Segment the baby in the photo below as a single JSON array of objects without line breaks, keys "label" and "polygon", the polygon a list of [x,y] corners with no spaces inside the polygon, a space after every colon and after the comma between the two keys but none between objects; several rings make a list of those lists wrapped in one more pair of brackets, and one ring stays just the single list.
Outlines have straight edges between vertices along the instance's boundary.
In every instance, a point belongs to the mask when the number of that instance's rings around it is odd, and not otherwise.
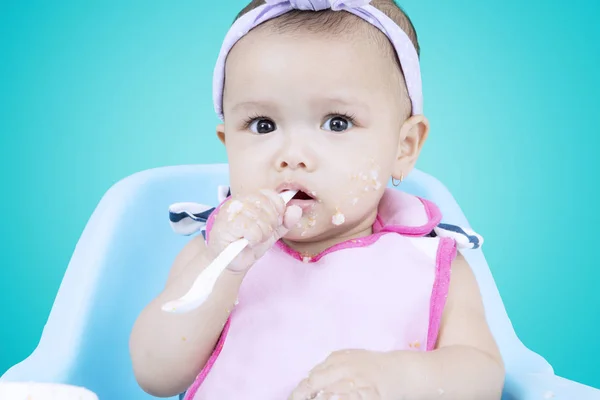
[{"label": "baby", "polygon": [[[457,248],[479,246],[478,235],[440,223],[442,216],[434,203],[388,187],[389,178],[398,187],[414,166],[429,132],[429,124],[423,113],[417,37],[410,20],[392,0],[253,0],[240,14],[226,37],[215,71],[215,109],[224,122],[215,129],[229,156],[230,191],[207,219],[205,236],[197,234],[176,257],[164,289],[141,313],[132,331],[130,349],[136,379],[145,391],[161,398],[182,394],[183,399],[268,400],[297,399],[478,399],[500,399],[504,380],[503,362],[486,322],[479,290],[473,274]],[[162,305],[186,293],[197,276],[228,244],[243,237],[251,243],[224,271],[206,302],[187,314],[163,312]],[[287,206],[278,194],[286,190],[299,190]]]}]

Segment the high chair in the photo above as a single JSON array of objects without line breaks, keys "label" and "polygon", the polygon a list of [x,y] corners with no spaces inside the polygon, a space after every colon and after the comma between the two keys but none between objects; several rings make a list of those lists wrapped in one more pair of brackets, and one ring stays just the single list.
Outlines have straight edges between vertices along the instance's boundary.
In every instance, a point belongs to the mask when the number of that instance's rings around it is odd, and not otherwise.
[{"label": "high chair", "polygon": [[[0,381],[26,381],[63,383],[85,387],[97,394],[100,400],[140,400],[153,398],[139,388],[134,377],[129,356],[128,342],[133,323],[142,309],[162,289],[173,260],[189,238],[175,234],[169,225],[168,208],[172,203],[188,201],[217,206],[217,186],[229,184],[227,164],[158,167],[135,174],[115,184],[103,197],[87,224],[71,258],[38,346],[30,356],[7,371]],[[554,375],[552,367],[539,355],[526,348],[515,334],[482,251],[478,249],[463,251],[479,282],[489,323],[505,361],[507,373],[503,399],[535,400],[542,399],[564,399],[575,400],[600,399],[599,390]],[[450,193],[440,182],[423,172],[415,169],[399,187],[403,190],[433,201],[441,208],[446,223],[469,227],[467,220]]]}]

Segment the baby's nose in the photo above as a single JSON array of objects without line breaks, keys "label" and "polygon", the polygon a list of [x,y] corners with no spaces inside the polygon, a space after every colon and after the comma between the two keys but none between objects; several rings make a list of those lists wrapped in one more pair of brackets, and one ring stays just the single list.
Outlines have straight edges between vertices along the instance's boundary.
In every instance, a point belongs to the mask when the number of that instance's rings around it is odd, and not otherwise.
[{"label": "baby's nose", "polygon": [[291,170],[302,170],[311,171],[315,168],[316,161],[311,155],[309,150],[305,148],[295,147],[289,146],[286,150],[282,151],[276,161],[276,168],[280,171],[288,169]]},{"label": "baby's nose", "polygon": [[307,168],[306,163],[302,161],[294,160],[290,160],[282,159],[279,164],[279,168],[282,169],[288,168],[293,169],[303,169]]}]

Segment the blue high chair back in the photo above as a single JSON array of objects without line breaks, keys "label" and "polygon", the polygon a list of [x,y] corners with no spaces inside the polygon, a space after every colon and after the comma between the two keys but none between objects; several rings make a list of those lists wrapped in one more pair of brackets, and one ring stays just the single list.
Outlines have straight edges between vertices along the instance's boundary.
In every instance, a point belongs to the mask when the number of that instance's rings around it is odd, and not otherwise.
[{"label": "blue high chair back", "polygon": [[[106,193],[91,217],[79,241],[69,264],[38,346],[29,357],[6,372],[0,380],[67,383],[86,387],[98,394],[100,400],[140,400],[153,398],[139,388],[134,377],[128,349],[129,334],[139,313],[162,289],[175,256],[189,239],[172,233],[168,219],[168,208],[172,203],[186,201],[217,205],[217,186],[229,184],[227,164],[159,168],[138,173],[119,182]],[[510,322],[483,254],[481,250],[470,250],[463,253],[473,269],[481,289],[489,323],[505,360],[507,371],[504,399],[542,399],[546,396],[558,399],[600,399],[600,391],[555,376],[551,367],[544,359],[526,348],[517,337]],[[469,227],[468,222],[448,190],[439,181],[416,169],[401,185],[402,190],[434,201],[444,214],[444,222]]]}]

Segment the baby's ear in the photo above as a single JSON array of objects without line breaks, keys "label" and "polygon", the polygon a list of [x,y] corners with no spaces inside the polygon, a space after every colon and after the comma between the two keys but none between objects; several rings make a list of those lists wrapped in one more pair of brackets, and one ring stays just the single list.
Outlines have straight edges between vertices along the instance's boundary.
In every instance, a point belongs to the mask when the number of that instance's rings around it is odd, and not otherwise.
[{"label": "baby's ear", "polygon": [[219,139],[224,145],[225,143],[225,129],[224,124],[220,123],[222,124],[218,124],[216,128],[216,132]]},{"label": "baby's ear", "polygon": [[413,169],[419,156],[424,143],[428,137],[429,129],[429,122],[424,115],[415,115],[405,121],[401,128],[396,160],[393,173],[394,178],[401,180],[404,177]]}]

